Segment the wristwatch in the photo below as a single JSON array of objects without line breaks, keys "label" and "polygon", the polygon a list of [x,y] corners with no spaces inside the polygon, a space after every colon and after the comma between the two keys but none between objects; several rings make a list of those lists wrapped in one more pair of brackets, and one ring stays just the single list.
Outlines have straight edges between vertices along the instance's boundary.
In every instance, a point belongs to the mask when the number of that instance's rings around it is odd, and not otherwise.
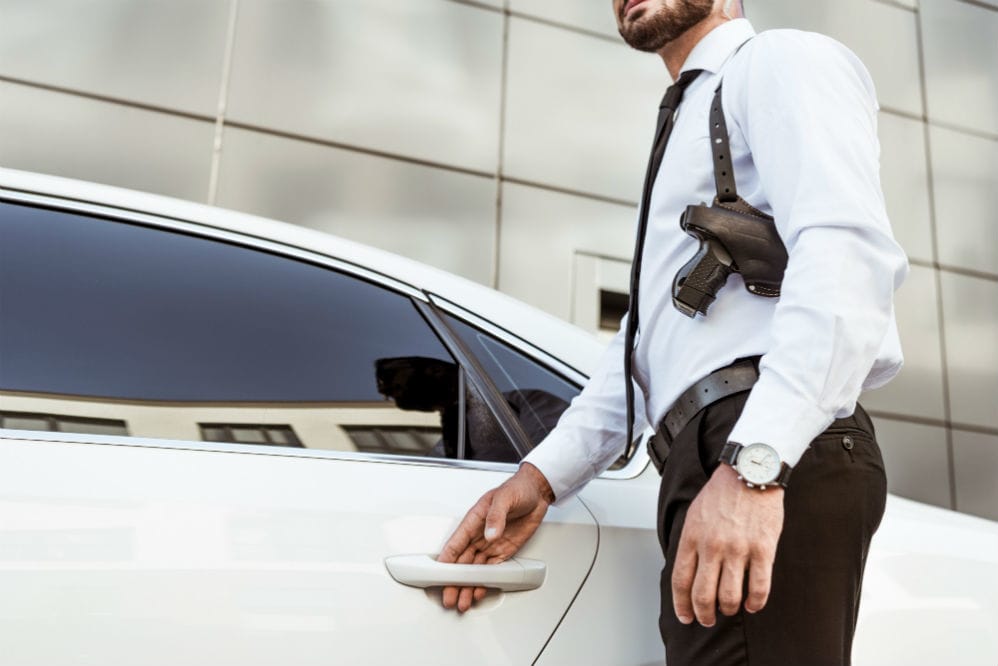
[{"label": "wristwatch", "polygon": [[725,463],[733,467],[738,474],[738,479],[744,481],[749,488],[757,488],[764,491],[767,486],[778,485],[786,489],[792,469],[787,463],[781,461],[778,452],[768,444],[762,443],[754,443],[746,446],[736,442],[727,442],[723,448],[719,457],[720,462]]}]

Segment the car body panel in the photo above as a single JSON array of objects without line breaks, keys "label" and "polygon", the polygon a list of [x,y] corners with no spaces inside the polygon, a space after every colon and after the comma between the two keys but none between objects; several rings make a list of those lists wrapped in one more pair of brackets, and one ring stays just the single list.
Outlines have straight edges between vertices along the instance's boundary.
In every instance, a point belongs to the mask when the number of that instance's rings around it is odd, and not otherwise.
[{"label": "car body panel", "polygon": [[[866,571],[852,662],[858,666],[903,666],[925,663],[942,663],[971,666],[998,662],[998,523],[889,495],[883,523],[872,541]],[[538,665],[579,663],[585,657],[593,663],[650,664],[662,659],[663,651],[658,632],[660,568],[664,565],[655,525],[659,477],[651,465],[634,480],[595,479],[579,494],[600,524],[600,551],[585,586],[540,659]]]},{"label": "car body panel", "polygon": [[200,663],[223,664],[468,664],[524,664],[536,658],[588,573],[596,548],[597,530],[592,517],[577,500],[555,509],[522,555],[547,564],[545,583],[537,590],[492,594],[478,607],[462,616],[439,606],[439,593],[402,585],[391,578],[383,563],[387,556],[411,553],[436,554],[459,519],[455,506],[467,506],[508,475],[504,472],[391,461],[182,449],[151,440],[120,444],[4,438],[0,455],[0,645],[5,662],[21,666],[96,663],[108,665]]},{"label": "car body panel", "polygon": [[873,541],[867,565],[854,652],[856,666],[905,666],[918,663],[944,663],[959,666],[998,663],[998,523],[896,497],[890,496],[881,526]]},{"label": "car body panel", "polygon": [[597,559],[584,587],[553,638],[538,661],[538,666],[569,664],[618,664],[639,665],[660,664],[665,654],[658,628],[659,604],[659,585],[662,557],[655,527],[660,476],[649,463],[636,479],[596,478],[583,489],[580,496],[600,524],[600,544]]}]

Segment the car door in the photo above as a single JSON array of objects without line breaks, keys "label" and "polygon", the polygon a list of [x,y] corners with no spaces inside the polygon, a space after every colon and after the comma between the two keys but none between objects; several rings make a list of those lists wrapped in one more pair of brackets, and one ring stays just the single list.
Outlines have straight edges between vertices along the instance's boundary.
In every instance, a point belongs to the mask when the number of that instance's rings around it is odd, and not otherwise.
[{"label": "car door", "polygon": [[31,202],[0,201],[0,651],[11,664],[324,664],[524,664],[536,658],[578,591],[595,557],[597,530],[592,517],[577,499],[551,509],[545,523],[508,571],[477,573],[510,591],[491,590],[486,600],[464,615],[442,609],[435,585],[469,570],[436,565],[432,560],[469,505],[514,471],[529,424],[516,419],[516,399],[500,394],[475,367],[475,356],[442,326],[419,293],[393,280],[312,253],[193,225],[87,205],[32,198]]}]

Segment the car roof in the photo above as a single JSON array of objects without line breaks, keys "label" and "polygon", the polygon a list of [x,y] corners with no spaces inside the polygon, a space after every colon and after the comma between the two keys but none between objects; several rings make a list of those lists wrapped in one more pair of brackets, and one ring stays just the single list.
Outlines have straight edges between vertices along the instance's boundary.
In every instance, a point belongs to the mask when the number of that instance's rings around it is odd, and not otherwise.
[{"label": "car roof", "polygon": [[596,337],[582,329],[500,292],[459,276],[395,254],[305,227],[226,209],[144,192],[43,174],[0,168],[0,191],[21,192],[98,205],[187,222],[267,240],[321,254],[379,273],[455,304],[496,325],[586,375],[590,375],[604,346]]}]

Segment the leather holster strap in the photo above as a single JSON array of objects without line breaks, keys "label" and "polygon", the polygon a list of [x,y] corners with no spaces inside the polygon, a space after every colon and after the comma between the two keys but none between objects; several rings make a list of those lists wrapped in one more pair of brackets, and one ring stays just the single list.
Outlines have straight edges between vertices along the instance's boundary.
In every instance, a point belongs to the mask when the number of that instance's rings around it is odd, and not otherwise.
[{"label": "leather holster strap", "polygon": [[648,440],[649,455],[660,473],[667,457],[670,445],[675,438],[697,414],[711,404],[728,396],[750,390],[759,377],[756,359],[744,359],[720,369],[703,378],[682,393],[663,418],[656,435]]}]

